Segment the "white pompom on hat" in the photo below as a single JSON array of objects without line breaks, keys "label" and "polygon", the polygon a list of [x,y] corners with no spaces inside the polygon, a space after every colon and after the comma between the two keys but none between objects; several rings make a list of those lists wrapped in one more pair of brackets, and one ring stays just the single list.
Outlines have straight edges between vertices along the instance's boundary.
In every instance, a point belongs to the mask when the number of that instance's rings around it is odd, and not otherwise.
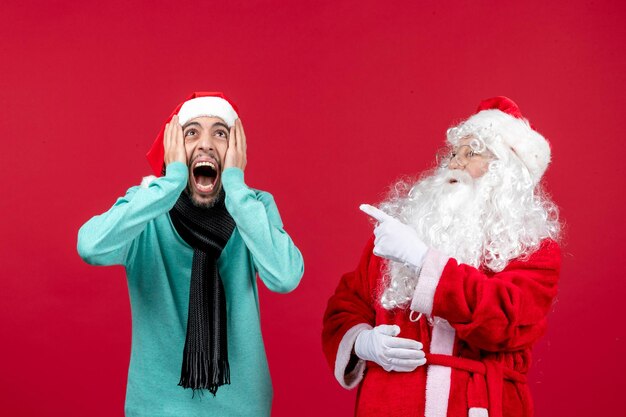
[{"label": "white pompom on hat", "polygon": [[[535,185],[540,181],[550,162],[551,152],[549,144],[545,137],[538,133],[522,115],[520,110],[516,103],[504,96],[499,96],[483,100],[478,107],[477,112],[455,128],[465,132],[482,131],[499,137],[507,148],[517,156],[528,170]],[[452,139],[450,134],[447,139]],[[489,147],[490,143],[485,143]]]},{"label": "white pompom on hat", "polygon": [[195,92],[189,96],[186,100],[177,106],[163,125],[161,129],[146,156],[151,167],[155,175],[159,176],[163,174],[164,168],[164,153],[163,140],[165,125],[170,122],[174,115],[178,115],[180,125],[182,126],[190,120],[201,116],[219,117],[231,128],[239,116],[237,108],[222,92]]}]

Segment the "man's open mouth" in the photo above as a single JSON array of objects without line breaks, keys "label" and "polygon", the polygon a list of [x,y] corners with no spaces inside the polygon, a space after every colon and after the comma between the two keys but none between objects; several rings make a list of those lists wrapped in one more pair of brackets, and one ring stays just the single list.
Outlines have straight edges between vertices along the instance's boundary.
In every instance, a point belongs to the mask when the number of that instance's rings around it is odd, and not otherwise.
[{"label": "man's open mouth", "polygon": [[218,172],[215,163],[211,161],[200,161],[195,163],[192,170],[193,181],[195,186],[198,191],[205,193],[210,193],[214,188],[217,180]]},{"label": "man's open mouth", "polygon": [[449,184],[453,184],[458,183],[458,180],[453,178],[449,180],[449,182],[448,180]]}]

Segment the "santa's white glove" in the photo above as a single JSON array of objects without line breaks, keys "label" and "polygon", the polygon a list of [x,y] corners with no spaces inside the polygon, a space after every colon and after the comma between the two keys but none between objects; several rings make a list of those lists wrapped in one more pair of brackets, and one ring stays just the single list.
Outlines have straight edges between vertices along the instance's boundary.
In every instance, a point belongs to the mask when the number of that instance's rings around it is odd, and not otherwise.
[{"label": "santa's white glove", "polygon": [[360,209],[367,214],[379,222],[374,231],[375,237],[373,253],[380,257],[407,264],[417,269],[421,268],[428,248],[419,237],[414,229],[385,213],[376,207],[366,204],[361,204]]},{"label": "santa's white glove", "polygon": [[421,343],[411,339],[396,337],[400,332],[399,326],[395,325],[380,325],[370,330],[364,330],[359,333],[356,340],[354,348],[356,355],[361,359],[374,362],[381,366],[385,371],[410,372],[426,363],[425,355],[422,349],[423,345]]}]

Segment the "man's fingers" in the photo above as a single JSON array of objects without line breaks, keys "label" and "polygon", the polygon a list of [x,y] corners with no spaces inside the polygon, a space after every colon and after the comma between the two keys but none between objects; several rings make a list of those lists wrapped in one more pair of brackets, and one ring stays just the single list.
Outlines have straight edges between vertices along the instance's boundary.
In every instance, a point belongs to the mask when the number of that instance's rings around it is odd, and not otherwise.
[{"label": "man's fingers", "polygon": [[235,122],[234,126],[235,140],[236,145],[235,145],[238,152],[241,152],[242,142],[241,130],[237,119]]},{"label": "man's fingers", "polygon": [[238,145],[242,152],[243,153],[245,154],[247,149],[247,142],[244,129],[242,124],[241,119],[238,118],[235,123],[239,130],[238,135],[239,145]]},{"label": "man's fingers", "polygon": [[375,219],[380,222],[381,222],[392,219],[394,218],[381,210],[371,205],[367,204],[361,204],[359,208],[362,211],[371,217]]},{"label": "man's fingers", "polygon": [[183,132],[182,127],[177,121],[174,128],[175,130],[175,135],[176,141],[178,146],[184,146],[183,136]]},{"label": "man's fingers", "polygon": [[168,124],[167,137],[167,143],[168,149],[173,147],[174,145],[174,127],[176,122],[173,120]]},{"label": "man's fingers", "polygon": [[170,144],[175,141],[175,136],[176,128],[178,124],[178,119],[177,115],[174,115],[170,121],[169,126],[169,136]]},{"label": "man's fingers", "polygon": [[234,125],[230,128],[229,139],[229,150],[231,147],[233,152],[236,150],[237,146],[237,135],[236,128]]}]

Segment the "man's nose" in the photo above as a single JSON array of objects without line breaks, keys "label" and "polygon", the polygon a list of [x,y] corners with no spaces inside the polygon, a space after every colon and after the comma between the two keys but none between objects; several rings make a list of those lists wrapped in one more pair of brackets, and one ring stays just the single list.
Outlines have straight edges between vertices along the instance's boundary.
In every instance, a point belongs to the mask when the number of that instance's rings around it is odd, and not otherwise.
[{"label": "man's nose", "polygon": [[199,143],[198,145],[199,149],[206,150],[214,150],[214,143],[213,139],[210,134],[206,133],[203,133],[200,138]]}]

